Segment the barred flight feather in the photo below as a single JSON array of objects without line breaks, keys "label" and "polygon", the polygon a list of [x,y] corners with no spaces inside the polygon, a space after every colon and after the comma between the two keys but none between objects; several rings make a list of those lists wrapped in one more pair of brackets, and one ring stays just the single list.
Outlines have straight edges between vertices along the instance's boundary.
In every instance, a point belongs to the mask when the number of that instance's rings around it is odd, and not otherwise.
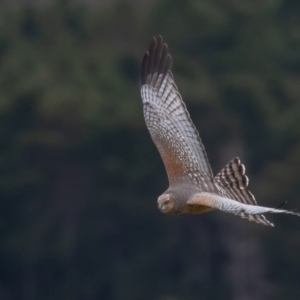
[{"label": "barred flight feather", "polygon": [[[225,191],[225,195],[229,198],[233,199],[246,204],[257,205],[255,198],[251,192],[247,188],[249,182],[248,178],[245,174],[245,166],[243,165],[238,157],[237,157],[232,160],[216,175],[214,179],[218,185],[220,185]],[[266,219],[264,215],[250,215],[243,213],[237,213],[236,215],[249,220],[269,226],[275,226]]]},{"label": "barred flight feather", "polygon": [[188,174],[197,173],[209,181],[213,181],[213,177],[210,165],[208,161],[207,156],[199,135],[192,121],[175,83],[173,77],[171,70],[172,64],[172,59],[168,51],[168,47],[163,41],[161,36],[157,39],[153,39],[148,51],[144,56],[142,63],[141,78],[141,93],[144,106],[144,117],[152,138],[158,149],[161,155],[167,171],[170,183],[174,183],[182,178],[189,180]]}]

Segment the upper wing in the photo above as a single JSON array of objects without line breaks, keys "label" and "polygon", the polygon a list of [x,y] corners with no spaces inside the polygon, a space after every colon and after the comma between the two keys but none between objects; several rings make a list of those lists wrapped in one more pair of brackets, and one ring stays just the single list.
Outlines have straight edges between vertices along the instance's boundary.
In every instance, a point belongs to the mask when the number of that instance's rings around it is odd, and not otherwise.
[{"label": "upper wing", "polygon": [[[246,204],[257,205],[257,203],[254,196],[247,188],[249,182],[248,178],[245,174],[245,166],[243,165],[238,157],[237,157],[232,160],[216,175],[214,179],[217,184],[221,187],[224,192],[224,196],[238,201]],[[273,226],[265,217],[264,215],[250,215],[243,213],[235,213],[238,215],[249,220],[266,225]]]},{"label": "upper wing", "polygon": [[187,174],[198,174],[203,178],[213,179],[212,173],[205,150],[198,133],[190,118],[189,114],[174,82],[171,70],[172,60],[169,54],[167,45],[163,42],[162,37],[159,37],[157,42],[154,37],[150,47],[143,58],[141,76],[141,94],[144,106],[144,117],[152,138],[160,153],[166,169],[170,184],[181,176]]}]

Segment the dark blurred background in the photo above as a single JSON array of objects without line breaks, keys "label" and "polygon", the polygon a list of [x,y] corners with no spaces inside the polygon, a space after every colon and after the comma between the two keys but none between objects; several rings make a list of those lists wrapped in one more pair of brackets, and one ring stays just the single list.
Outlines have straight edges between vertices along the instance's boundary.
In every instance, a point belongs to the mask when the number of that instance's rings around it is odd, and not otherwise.
[{"label": "dark blurred background", "polygon": [[286,200],[288,210],[300,206],[300,0],[227,0],[45,1],[1,0],[0,5],[0,300],[7,300],[132,300],[163,300],[230,299],[237,300],[300,299],[300,218],[284,215],[272,215],[268,218],[276,224],[274,229],[219,212],[196,216],[164,216],[157,210],[156,199],[168,186],[167,177],[160,157],[145,126],[139,90],[139,65],[153,35],[162,34],[174,58],[173,71],[176,82],[204,142],[214,173],[218,172],[232,157],[239,156],[246,165],[252,191],[261,205],[276,207]]}]

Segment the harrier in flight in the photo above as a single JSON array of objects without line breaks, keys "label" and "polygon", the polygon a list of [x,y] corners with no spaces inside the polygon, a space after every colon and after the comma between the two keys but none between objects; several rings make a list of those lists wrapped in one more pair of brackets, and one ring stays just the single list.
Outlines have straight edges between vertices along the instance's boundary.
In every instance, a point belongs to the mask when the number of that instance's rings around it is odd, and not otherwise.
[{"label": "harrier in flight", "polygon": [[190,213],[199,214],[217,209],[227,213],[231,213],[258,223],[270,226],[275,226],[265,218],[264,213],[284,213],[300,216],[300,213],[280,209],[258,206],[254,197],[248,189],[248,179],[245,173],[245,168],[238,157],[231,160],[214,178],[205,150],[198,133],[191,119],[175,83],[171,71],[172,59],[168,51],[168,47],[163,41],[162,37],[153,39],[149,49],[144,56],[141,68],[141,95],[143,102],[144,117],[149,131],[154,142],[160,153],[166,169],[169,181],[169,188],[158,199],[158,207],[161,212],[168,214]]}]

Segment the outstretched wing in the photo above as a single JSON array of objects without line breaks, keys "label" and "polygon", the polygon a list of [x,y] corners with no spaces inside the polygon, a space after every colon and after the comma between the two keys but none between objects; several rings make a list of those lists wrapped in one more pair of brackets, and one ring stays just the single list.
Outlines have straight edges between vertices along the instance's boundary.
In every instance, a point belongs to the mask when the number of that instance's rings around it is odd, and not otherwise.
[{"label": "outstretched wing", "polygon": [[147,126],[152,138],[160,153],[166,169],[170,184],[185,174],[195,174],[199,175],[201,180],[214,178],[207,157],[205,150],[198,133],[190,118],[189,114],[174,82],[171,70],[172,60],[169,54],[167,45],[163,42],[162,37],[159,37],[157,42],[154,37],[148,51],[143,58],[141,74],[141,94],[144,106],[144,115]]},{"label": "outstretched wing", "polygon": [[[187,202],[186,208],[186,212],[190,212],[191,209],[195,209],[197,206],[210,208],[213,209],[217,209],[224,212],[235,214],[239,215],[243,213],[249,215],[261,215],[264,213],[281,213],[293,215],[300,217],[300,213],[292,211],[285,210],[254,205],[242,203],[232,199],[225,197],[220,196],[212,193],[202,192],[204,193],[198,193],[192,196]],[[273,224],[260,222],[262,224],[270,226],[274,226]]]},{"label": "outstretched wing", "polygon": [[[233,199],[246,204],[257,205],[255,198],[251,192],[247,188],[249,182],[248,178],[245,174],[245,166],[243,165],[238,157],[237,157],[232,160],[216,175],[214,179],[218,186],[222,187],[225,193],[225,197]],[[266,219],[264,215],[249,215],[243,212],[236,214],[243,218],[270,226],[274,225]]]}]

